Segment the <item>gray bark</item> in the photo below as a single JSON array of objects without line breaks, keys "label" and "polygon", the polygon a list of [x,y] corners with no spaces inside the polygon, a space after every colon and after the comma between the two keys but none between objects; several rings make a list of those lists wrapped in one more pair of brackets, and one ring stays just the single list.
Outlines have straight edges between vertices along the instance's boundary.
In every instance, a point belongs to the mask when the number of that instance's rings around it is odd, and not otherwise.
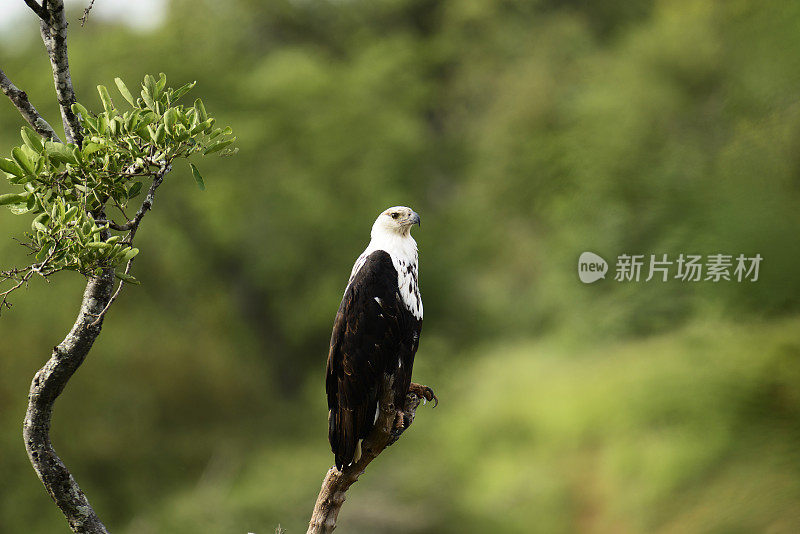
[{"label": "gray bark", "polygon": [[26,93],[15,86],[0,68],[0,89],[11,101],[19,111],[23,117],[38,134],[44,138],[57,142],[62,142],[51,126],[38,112],[29,100]]},{"label": "gray bark", "polygon": [[78,118],[71,108],[76,101],[75,94],[70,74],[67,50],[67,24],[63,0],[50,0],[43,3],[43,7],[47,15],[40,22],[41,35],[51,63],[56,93],[60,109],[67,142],[82,144],[82,135]]},{"label": "gray bark", "polygon": [[62,342],[54,348],[51,357],[36,374],[30,388],[28,407],[23,426],[23,435],[26,449],[34,469],[50,495],[67,519],[73,533],[106,534],[107,530],[89,503],[86,497],[52,446],[49,434],[53,405],[71,377],[82,363],[101,331],[102,321],[94,324],[97,317],[111,299],[114,276],[112,270],[107,270],[100,276],[90,279],[86,287],[78,316],[70,332]]}]

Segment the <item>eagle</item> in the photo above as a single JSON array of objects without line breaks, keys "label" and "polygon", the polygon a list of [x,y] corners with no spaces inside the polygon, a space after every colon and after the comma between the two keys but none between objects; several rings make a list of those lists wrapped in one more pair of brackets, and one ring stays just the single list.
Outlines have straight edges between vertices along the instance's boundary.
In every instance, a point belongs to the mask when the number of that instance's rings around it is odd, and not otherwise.
[{"label": "eagle", "polygon": [[[340,470],[358,460],[360,453],[360,441],[367,437],[377,420],[385,375],[392,376],[393,401],[396,407],[404,407],[407,392],[413,391],[426,400],[437,400],[431,389],[411,382],[414,359],[419,343],[423,317],[423,308],[418,279],[418,255],[417,244],[410,232],[413,225],[421,225],[420,215],[408,207],[396,206],[381,212],[371,228],[371,242],[355,262],[334,322],[327,362],[326,386],[329,414],[328,435],[336,466]],[[405,425],[400,410],[394,427],[402,431]]]}]

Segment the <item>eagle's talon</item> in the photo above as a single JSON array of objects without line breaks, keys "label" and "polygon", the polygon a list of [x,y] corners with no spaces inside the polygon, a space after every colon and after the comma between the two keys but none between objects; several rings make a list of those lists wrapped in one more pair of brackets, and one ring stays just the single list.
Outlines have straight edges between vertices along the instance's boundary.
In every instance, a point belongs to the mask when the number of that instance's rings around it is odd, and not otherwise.
[{"label": "eagle's talon", "polygon": [[434,403],[434,409],[438,404],[438,399],[434,392],[430,387],[412,382],[408,391],[414,394],[423,399],[424,402],[433,401]]},{"label": "eagle's talon", "polygon": [[434,408],[438,406],[438,398],[430,387],[426,387],[426,393],[430,395],[430,397],[426,396],[425,399],[428,401],[433,401],[434,403],[433,409]]}]

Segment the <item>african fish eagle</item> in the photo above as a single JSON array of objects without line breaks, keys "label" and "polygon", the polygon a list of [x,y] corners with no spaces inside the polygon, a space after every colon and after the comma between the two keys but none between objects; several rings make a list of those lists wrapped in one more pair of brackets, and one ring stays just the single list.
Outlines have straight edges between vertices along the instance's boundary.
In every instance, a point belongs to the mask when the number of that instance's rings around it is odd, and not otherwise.
[{"label": "african fish eagle", "polygon": [[[334,322],[327,363],[326,387],[329,412],[329,439],[339,471],[359,459],[361,440],[367,437],[377,419],[385,374],[395,376],[392,383],[394,405],[402,409],[409,389],[428,400],[436,399],[431,389],[411,382],[413,362],[418,347],[423,317],[423,309],[418,280],[418,254],[416,242],[410,233],[411,227],[420,223],[420,216],[410,208],[400,206],[387,209],[378,216],[371,229],[371,241],[354,265]],[[400,410],[394,427],[403,429],[402,414]]]}]

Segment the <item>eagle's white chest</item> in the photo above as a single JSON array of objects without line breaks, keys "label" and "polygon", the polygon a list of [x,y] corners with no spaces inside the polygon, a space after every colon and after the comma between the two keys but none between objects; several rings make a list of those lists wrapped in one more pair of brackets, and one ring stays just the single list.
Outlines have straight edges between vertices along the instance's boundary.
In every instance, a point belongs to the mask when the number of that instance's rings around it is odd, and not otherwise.
[{"label": "eagle's white chest", "polygon": [[416,250],[412,257],[396,256],[390,253],[393,264],[398,274],[398,290],[402,300],[410,312],[418,319],[423,319],[423,308],[418,281],[418,260]]},{"label": "eagle's white chest", "polygon": [[401,300],[414,317],[421,320],[423,316],[423,307],[418,279],[418,255],[416,243],[411,235],[400,238],[386,239],[379,239],[373,238],[369,245],[356,261],[353,267],[350,278],[350,283],[366,261],[369,255],[378,250],[384,250],[389,254],[397,274],[397,280],[398,290]]}]

